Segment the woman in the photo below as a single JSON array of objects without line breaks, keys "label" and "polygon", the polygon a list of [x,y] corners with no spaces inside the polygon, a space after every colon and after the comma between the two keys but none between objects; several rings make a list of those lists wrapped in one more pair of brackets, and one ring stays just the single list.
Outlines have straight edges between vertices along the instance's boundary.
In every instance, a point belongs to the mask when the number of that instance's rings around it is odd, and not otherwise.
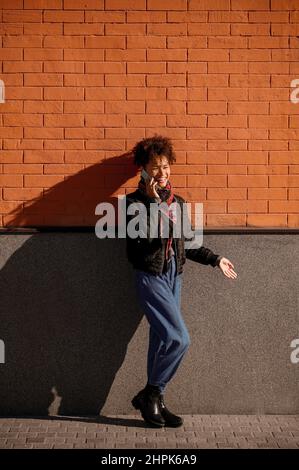
[{"label": "woman", "polygon": [[[181,210],[179,214],[183,213],[184,199],[173,192],[170,180],[170,167],[176,160],[171,139],[156,135],[153,137],[144,139],[136,144],[133,150],[134,163],[143,170],[137,190],[126,196],[128,223],[137,215],[128,212],[129,206],[133,203],[142,203],[145,208],[147,233],[143,236],[134,238],[127,234],[127,256],[133,267],[137,297],[150,325],[147,364],[147,385],[132,399],[132,405],[141,412],[143,418],[146,422],[158,427],[167,426],[177,427],[183,425],[183,419],[169,411],[165,405],[163,396],[166,386],[177,370],[190,344],[190,337],[180,311],[183,266],[187,258],[205,265],[218,266],[224,275],[233,279],[237,277],[232,264],[228,259],[214,253],[209,249],[202,246],[195,248],[186,248],[185,241],[193,241],[184,235],[184,231],[176,238],[173,228],[178,221],[173,207],[178,203]],[[152,218],[150,211],[151,203],[159,203],[159,207],[164,206],[163,213],[158,220],[158,236],[152,236],[149,229]],[[169,224],[169,231],[166,237],[162,237],[161,228],[166,219]]]}]

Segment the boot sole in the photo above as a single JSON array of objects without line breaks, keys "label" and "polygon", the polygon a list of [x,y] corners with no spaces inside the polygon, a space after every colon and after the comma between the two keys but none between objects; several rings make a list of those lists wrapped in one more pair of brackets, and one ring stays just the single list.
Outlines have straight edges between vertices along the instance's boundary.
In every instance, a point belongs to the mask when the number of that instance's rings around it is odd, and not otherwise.
[{"label": "boot sole", "polygon": [[141,409],[139,401],[137,397],[134,397],[132,401],[131,402],[134,408],[138,410],[140,410],[142,417],[146,422],[150,424],[160,428],[166,426],[164,425],[166,424],[157,422],[145,416],[144,415],[142,409]]}]

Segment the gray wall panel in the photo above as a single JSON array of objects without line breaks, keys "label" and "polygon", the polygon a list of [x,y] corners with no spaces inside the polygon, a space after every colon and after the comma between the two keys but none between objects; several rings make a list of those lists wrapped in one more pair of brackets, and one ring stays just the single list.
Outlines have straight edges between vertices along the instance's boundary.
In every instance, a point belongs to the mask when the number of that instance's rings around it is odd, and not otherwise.
[{"label": "gray wall panel", "polygon": [[[148,340],[148,324],[136,300],[132,278],[132,267],[127,262],[125,252],[125,240],[98,240],[93,233],[2,234],[0,238],[0,267],[1,317],[0,338],[5,342],[5,363],[0,365],[0,415],[28,414],[35,415],[59,414],[136,413],[130,403],[132,396],[146,383],[146,360]],[[293,364],[290,359],[292,339],[299,338],[298,261],[298,234],[210,234],[204,236],[204,245],[230,259],[234,264],[238,276],[236,280],[226,278],[219,269],[187,261],[183,277],[182,312],[191,337],[191,344],[173,380],[168,384],[166,395],[169,407],[180,413],[226,414],[299,413],[299,363]]]}]

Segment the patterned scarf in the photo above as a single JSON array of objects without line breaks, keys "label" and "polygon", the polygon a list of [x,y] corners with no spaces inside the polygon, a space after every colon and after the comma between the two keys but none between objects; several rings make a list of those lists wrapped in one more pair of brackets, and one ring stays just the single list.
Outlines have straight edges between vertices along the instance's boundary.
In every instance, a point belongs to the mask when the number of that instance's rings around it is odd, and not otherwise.
[{"label": "patterned scarf", "polygon": [[[168,206],[173,202],[174,195],[171,184],[169,180],[167,180],[167,184],[164,188],[160,188],[157,184],[156,190],[162,202],[166,201]],[[166,212],[161,210],[161,212],[169,218],[175,223],[176,221],[176,215],[173,209],[168,209]],[[173,239],[171,235],[167,240],[167,243],[165,253],[165,260],[168,260],[170,252],[170,249]],[[138,184],[138,189],[146,195],[146,186],[144,178],[141,176],[140,180]],[[162,233],[162,221],[163,217],[160,218],[161,223],[160,228],[160,233]]]}]

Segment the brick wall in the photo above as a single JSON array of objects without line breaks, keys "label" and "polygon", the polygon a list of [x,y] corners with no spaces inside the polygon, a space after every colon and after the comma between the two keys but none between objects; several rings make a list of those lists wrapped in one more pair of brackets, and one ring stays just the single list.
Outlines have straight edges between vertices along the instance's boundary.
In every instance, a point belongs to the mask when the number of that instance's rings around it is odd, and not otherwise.
[{"label": "brick wall", "polygon": [[128,153],[137,140],[158,133],[172,137],[177,156],[177,164],[172,167],[172,181],[176,191],[189,201],[203,202],[205,226],[235,226],[298,227],[299,223],[299,105],[290,101],[291,81],[299,77],[299,0],[61,0],[1,0],[1,75],[5,88],[5,102],[0,104],[1,117],[0,138],[0,226],[65,225],[91,225],[97,220],[94,211],[97,202],[114,201],[117,194],[125,194],[135,188],[139,178]]}]

